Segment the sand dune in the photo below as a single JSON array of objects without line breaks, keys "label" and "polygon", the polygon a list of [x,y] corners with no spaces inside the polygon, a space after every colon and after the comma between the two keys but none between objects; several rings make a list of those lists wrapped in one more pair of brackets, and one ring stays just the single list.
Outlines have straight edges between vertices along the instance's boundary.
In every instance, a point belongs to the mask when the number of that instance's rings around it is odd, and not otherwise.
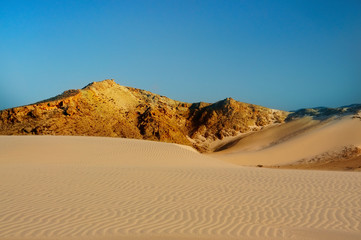
[{"label": "sand dune", "polygon": [[171,239],[202,239],[206,240],[241,239],[361,239],[361,174],[355,173],[265,169],[241,167],[225,163],[200,154],[189,148],[178,145],[145,141],[110,138],[31,136],[0,136],[0,239]]},{"label": "sand dune", "polygon": [[341,118],[333,119],[321,122],[310,118],[304,118],[258,132],[247,136],[223,148],[223,150],[211,155],[226,161],[241,165],[255,166],[260,164],[265,166],[291,164],[301,160],[310,158],[348,146],[361,147],[361,123],[360,119],[349,116]]},{"label": "sand dune", "polygon": [[200,154],[194,149],[188,146],[170,143],[166,143],[133,139],[111,138],[104,137],[50,136],[25,136],[21,137],[11,136],[0,136],[1,149],[0,154],[1,163],[22,164],[51,164],[62,165],[67,164],[93,166],[111,166],[134,167],[200,167],[206,164],[208,167],[223,166],[225,164],[215,159],[211,159]]}]

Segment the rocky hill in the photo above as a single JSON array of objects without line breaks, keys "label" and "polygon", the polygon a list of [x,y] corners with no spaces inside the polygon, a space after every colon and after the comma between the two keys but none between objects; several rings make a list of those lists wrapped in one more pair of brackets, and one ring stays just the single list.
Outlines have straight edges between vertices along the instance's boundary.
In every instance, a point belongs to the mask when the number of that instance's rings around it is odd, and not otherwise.
[{"label": "rocky hill", "polygon": [[361,114],[361,104],[351,104],[353,105],[344,106],[336,108],[321,107],[300,109],[289,114],[287,118],[286,117],[286,121],[290,121],[296,119],[304,117],[309,116],[313,117],[315,119],[322,120],[334,117],[346,115],[353,115],[354,118],[360,118]]},{"label": "rocky hill", "polygon": [[25,135],[29,134],[46,135],[71,135],[104,136],[142,139],[176,143],[193,146],[201,152],[210,151],[210,143],[228,136],[235,136],[241,133],[259,130],[268,125],[283,122],[287,116],[288,112],[270,109],[255,105],[239,102],[229,98],[212,104],[208,103],[188,103],[176,101],[147,91],[118,85],[112,80],[105,80],[100,82],[94,82],[79,90],[69,90],[60,95],[34,104],[0,111],[0,134],[7,135]]}]

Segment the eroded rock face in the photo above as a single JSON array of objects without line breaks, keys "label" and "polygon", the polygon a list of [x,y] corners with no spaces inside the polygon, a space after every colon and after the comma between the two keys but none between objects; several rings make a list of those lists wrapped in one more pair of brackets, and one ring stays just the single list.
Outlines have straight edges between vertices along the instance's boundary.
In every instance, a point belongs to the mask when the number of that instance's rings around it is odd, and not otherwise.
[{"label": "eroded rock face", "polygon": [[230,98],[212,104],[208,103],[186,103],[177,101],[143,90],[118,85],[112,80],[103,80],[105,81],[92,83],[80,90],[70,90],[53,98],[30,105],[0,111],[0,134],[13,135],[41,134],[54,135],[71,135],[104,136],[143,139],[183,144],[192,146],[201,151],[209,151],[208,144],[215,140],[245,132],[258,130],[265,126],[276,123],[282,123],[287,116],[287,112],[269,109],[264,107],[238,102]]}]

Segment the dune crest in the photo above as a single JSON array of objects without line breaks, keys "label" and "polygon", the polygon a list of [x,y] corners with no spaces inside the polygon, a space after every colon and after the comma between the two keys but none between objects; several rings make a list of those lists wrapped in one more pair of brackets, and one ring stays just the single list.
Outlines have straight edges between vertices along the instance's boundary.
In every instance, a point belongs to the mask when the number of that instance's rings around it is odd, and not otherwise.
[{"label": "dune crest", "polygon": [[[320,163],[324,164],[332,162],[338,163],[344,161],[345,165],[340,165],[340,169],[347,168],[347,159],[356,158],[360,155],[361,141],[361,123],[360,119],[351,115],[324,120],[319,120],[308,117],[291,121],[279,126],[272,127],[256,133],[249,135],[237,140],[231,144],[223,146],[219,151],[212,155],[225,161],[241,165],[245,165],[254,166],[258,165],[269,166],[276,166],[305,164]],[[361,170],[361,162],[352,163],[356,169]]]}]

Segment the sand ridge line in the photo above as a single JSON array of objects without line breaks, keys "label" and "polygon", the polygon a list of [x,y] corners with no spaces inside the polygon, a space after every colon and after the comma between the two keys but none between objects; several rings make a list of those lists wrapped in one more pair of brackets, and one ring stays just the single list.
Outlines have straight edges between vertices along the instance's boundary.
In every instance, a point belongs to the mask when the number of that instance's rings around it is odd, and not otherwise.
[{"label": "sand ridge line", "polygon": [[[338,148],[342,148],[353,145],[357,147],[361,145],[361,121],[350,116],[331,120],[325,123],[318,123],[311,119],[300,119],[297,127],[303,132],[294,136],[292,128],[290,130],[287,124],[296,124],[296,122],[292,122],[255,133],[246,137],[241,141],[227,149],[223,151],[217,152],[209,155],[228,162],[240,165],[253,166],[261,165],[266,166],[272,166],[293,164],[303,159],[307,159],[331,151]],[[284,141],[278,141],[283,138],[289,133],[292,137]],[[273,142],[280,142],[274,145]],[[258,142],[259,138],[262,141]]]}]

